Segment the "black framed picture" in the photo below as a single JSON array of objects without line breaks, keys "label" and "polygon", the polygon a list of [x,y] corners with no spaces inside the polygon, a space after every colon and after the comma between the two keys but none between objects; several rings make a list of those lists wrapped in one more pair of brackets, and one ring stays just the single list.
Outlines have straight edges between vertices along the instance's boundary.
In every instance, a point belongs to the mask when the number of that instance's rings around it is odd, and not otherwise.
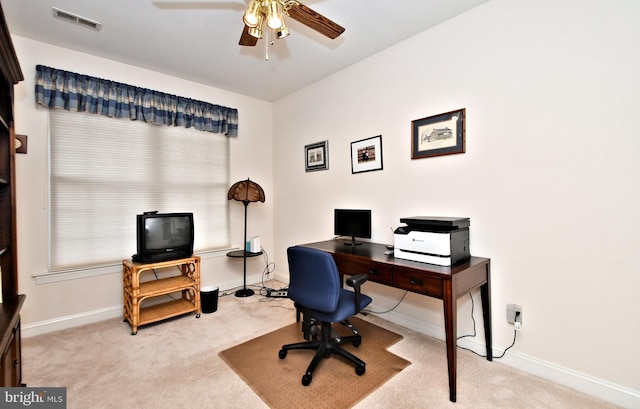
[{"label": "black framed picture", "polygon": [[305,168],[306,172],[316,171],[321,170],[328,170],[328,141],[319,142],[305,146]]},{"label": "black framed picture", "polygon": [[379,170],[383,169],[382,152],[382,136],[377,136],[357,141],[351,143],[352,174],[371,171]]},{"label": "black framed picture", "polygon": [[449,112],[420,119],[412,121],[412,151],[411,158],[415,159],[460,153],[464,153],[466,140],[465,131],[466,108],[458,110]]}]

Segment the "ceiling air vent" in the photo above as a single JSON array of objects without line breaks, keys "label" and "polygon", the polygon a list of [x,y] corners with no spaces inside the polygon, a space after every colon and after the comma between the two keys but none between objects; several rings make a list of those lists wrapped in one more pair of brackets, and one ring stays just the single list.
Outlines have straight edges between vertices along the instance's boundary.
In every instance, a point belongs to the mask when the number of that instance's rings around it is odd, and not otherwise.
[{"label": "ceiling air vent", "polygon": [[99,31],[101,27],[101,23],[63,10],[53,7],[53,13],[54,17],[83,26]]}]

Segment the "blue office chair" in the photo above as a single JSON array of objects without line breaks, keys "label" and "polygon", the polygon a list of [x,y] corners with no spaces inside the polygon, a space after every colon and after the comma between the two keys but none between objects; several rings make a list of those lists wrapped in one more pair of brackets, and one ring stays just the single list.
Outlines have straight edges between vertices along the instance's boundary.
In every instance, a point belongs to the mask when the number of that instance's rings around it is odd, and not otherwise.
[{"label": "blue office chair", "polygon": [[[338,270],[333,258],[329,253],[315,249],[295,246],[287,249],[290,277],[288,296],[294,301],[296,309],[303,312],[303,331],[307,342],[284,345],[279,352],[280,359],[284,359],[289,350],[308,349],[317,351],[302,378],[302,384],[307,387],[312,381],[312,373],[322,358],[329,358],[333,353],[355,364],[355,373],[360,376],[365,374],[366,363],[340,346],[340,345],[351,341],[356,348],[361,344],[361,335],[353,328],[354,335],[345,337],[333,337],[331,323],[347,321],[351,317],[357,314],[373,301],[370,297],[360,293],[360,286],[369,279],[367,274],[360,274],[347,278],[346,283],[356,291],[343,289]],[[310,340],[318,322],[320,326],[320,340]]]}]

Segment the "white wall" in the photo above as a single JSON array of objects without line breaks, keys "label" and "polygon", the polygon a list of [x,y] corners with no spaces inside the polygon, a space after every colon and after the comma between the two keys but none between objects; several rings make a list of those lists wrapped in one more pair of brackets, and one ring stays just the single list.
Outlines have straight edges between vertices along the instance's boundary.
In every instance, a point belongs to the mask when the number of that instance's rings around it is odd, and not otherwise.
[{"label": "white wall", "polygon": [[[601,386],[623,405],[640,404],[640,374],[635,363],[640,356],[640,319],[640,266],[636,256],[640,243],[640,173],[638,125],[640,57],[637,50],[640,43],[640,3],[631,1],[555,0],[528,1],[494,0],[274,103],[275,256],[281,273],[286,277],[286,248],[290,245],[332,238],[332,210],[337,207],[372,208],[374,242],[392,243],[391,227],[399,226],[399,218],[415,215],[471,217],[471,254],[492,258],[492,296],[494,345],[499,353],[513,340],[513,327],[506,322],[506,305],[514,302],[523,306],[523,329],[504,361],[550,378],[569,376],[579,389],[582,376],[592,392]],[[466,153],[411,161],[410,126],[411,120],[466,107]],[[441,302],[410,293],[389,318],[441,337],[443,323]],[[384,170],[351,175],[350,142],[382,134]],[[304,173],[304,145],[328,139],[330,170]],[[397,304],[404,292],[373,284],[367,289],[374,297],[374,309],[385,310]],[[471,333],[470,302],[467,296],[459,300],[459,334]],[[481,323],[479,296],[476,292],[476,319]]]},{"label": "white wall", "polygon": [[[22,312],[23,332],[26,336],[122,314],[122,280],[121,267],[110,268],[111,273],[92,277],[37,285],[32,275],[48,272],[47,158],[48,110],[36,105],[34,93],[35,81],[35,65],[40,64],[157,90],[239,109],[239,136],[230,140],[230,183],[250,177],[265,189],[267,201],[249,206],[248,236],[261,235],[263,246],[269,254],[273,252],[273,217],[272,104],[155,72],[102,59],[93,56],[14,36],[13,41],[25,79],[15,87],[16,133],[28,135],[28,153],[16,158],[19,267],[19,291],[27,296]],[[242,261],[228,258],[222,253],[219,257],[203,258],[201,267],[202,285],[217,285],[224,290],[242,284]],[[231,244],[237,246],[243,246],[244,206],[238,202],[230,202]],[[250,259],[247,269],[250,283],[259,281],[264,265],[261,258]],[[123,254],[123,260],[135,252],[133,248],[131,254]]]}]

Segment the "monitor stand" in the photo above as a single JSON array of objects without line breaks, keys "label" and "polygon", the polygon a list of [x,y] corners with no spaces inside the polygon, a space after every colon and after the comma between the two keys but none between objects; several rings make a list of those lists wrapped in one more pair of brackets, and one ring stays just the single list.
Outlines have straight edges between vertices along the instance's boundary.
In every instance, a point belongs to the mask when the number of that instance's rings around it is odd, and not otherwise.
[{"label": "monitor stand", "polygon": [[361,242],[357,242],[354,235],[352,238],[351,242],[345,241],[347,242],[344,242],[345,245],[349,245],[353,247],[357,246],[355,245],[360,245],[363,243]]}]

